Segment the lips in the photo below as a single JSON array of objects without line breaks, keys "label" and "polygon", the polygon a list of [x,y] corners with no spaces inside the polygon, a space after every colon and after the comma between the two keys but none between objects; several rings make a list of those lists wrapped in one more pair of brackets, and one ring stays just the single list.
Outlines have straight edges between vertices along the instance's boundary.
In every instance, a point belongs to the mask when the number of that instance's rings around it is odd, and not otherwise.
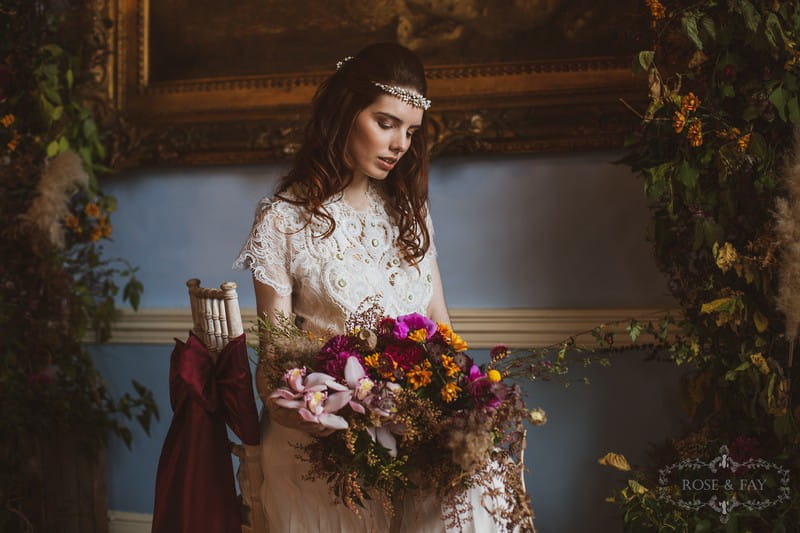
[{"label": "lips", "polygon": [[388,157],[378,157],[378,166],[385,170],[390,170],[394,167],[397,162],[398,158]]}]

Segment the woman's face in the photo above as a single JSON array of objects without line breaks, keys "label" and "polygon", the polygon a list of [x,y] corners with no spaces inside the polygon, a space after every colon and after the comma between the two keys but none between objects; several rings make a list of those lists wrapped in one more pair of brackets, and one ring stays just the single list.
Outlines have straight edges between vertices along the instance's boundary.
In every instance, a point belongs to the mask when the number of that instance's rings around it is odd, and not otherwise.
[{"label": "woman's face", "polygon": [[410,147],[412,137],[421,126],[423,114],[423,110],[404,103],[400,99],[387,94],[381,94],[374,102],[359,113],[353,126],[348,143],[348,155],[354,167],[354,178],[364,176],[379,179],[384,179]]}]

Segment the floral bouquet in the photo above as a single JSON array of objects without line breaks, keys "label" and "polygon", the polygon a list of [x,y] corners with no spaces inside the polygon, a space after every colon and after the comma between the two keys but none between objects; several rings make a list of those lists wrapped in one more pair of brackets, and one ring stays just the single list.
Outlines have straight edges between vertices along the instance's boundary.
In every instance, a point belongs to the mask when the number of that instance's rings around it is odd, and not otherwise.
[{"label": "floral bouquet", "polygon": [[[532,524],[532,514],[522,482],[523,422],[528,415],[518,386],[505,383],[503,373],[495,367],[509,352],[501,346],[493,350],[491,363],[481,367],[466,353],[467,343],[446,324],[436,323],[417,313],[389,319],[375,304],[368,310],[348,319],[347,334],[318,339],[294,327],[288,320],[281,324],[262,324],[274,356],[263,358],[273,390],[270,396],[279,405],[297,410],[303,418],[336,430],[330,436],[314,438],[310,444],[298,445],[302,459],[311,464],[309,479],[326,479],[337,499],[356,512],[365,498],[378,497],[390,513],[397,497],[434,493],[441,498],[449,527],[459,527],[469,508],[467,491],[475,487],[482,488],[482,499],[499,525]],[[421,490],[405,493],[404,488]]]}]

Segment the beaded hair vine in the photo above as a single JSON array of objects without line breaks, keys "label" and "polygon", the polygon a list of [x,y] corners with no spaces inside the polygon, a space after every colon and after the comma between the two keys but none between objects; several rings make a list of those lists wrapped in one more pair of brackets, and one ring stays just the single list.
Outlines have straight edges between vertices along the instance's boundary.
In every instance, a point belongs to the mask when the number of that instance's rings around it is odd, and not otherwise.
[{"label": "beaded hair vine", "polygon": [[[402,87],[384,84],[379,82],[371,81],[372,84],[388,94],[400,99],[403,102],[417,108],[428,110],[431,104],[431,100],[427,99],[416,91]],[[337,62],[336,67],[337,71],[341,69],[346,63],[353,59],[353,56],[348,56]]]}]

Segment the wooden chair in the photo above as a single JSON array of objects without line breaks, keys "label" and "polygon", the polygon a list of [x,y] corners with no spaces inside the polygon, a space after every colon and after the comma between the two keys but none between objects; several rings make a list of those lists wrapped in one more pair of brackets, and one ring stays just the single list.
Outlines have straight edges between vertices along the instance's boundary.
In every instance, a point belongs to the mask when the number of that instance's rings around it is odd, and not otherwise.
[{"label": "wooden chair", "polygon": [[[237,285],[233,282],[222,283],[219,289],[200,287],[200,279],[193,278],[187,281],[193,322],[193,331],[205,344],[213,356],[217,355],[229,341],[241,335],[244,331],[238,300]],[[242,533],[267,533],[266,522],[260,500],[259,492],[263,479],[260,463],[260,447],[239,444],[232,447],[233,452],[240,460],[237,476],[244,509],[242,520],[243,524]]]}]

